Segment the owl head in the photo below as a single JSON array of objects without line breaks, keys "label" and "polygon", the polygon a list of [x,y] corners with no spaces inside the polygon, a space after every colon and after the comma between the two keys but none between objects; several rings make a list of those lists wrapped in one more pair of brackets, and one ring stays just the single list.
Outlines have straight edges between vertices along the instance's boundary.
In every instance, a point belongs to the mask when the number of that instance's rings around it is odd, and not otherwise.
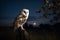
[{"label": "owl head", "polygon": [[29,13],[29,9],[25,9],[25,7],[22,11],[26,14]]},{"label": "owl head", "polygon": [[25,8],[23,9],[22,10],[22,14],[26,16],[28,19],[29,13],[29,9]]},{"label": "owl head", "polygon": [[27,19],[29,15],[29,9],[25,8],[23,10],[22,8],[21,14],[27,17],[25,18]]}]

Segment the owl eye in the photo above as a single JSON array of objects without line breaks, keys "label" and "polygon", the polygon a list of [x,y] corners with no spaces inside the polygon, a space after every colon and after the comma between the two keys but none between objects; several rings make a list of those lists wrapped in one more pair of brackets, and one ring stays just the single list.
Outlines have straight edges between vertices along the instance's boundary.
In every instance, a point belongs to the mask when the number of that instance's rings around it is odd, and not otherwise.
[{"label": "owl eye", "polygon": [[24,13],[26,14],[25,10]]}]

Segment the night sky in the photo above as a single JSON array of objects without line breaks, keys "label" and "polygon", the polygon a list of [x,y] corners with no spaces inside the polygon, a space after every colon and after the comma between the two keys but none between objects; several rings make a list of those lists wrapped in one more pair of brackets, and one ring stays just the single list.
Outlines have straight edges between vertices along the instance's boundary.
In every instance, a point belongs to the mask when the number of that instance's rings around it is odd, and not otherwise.
[{"label": "night sky", "polygon": [[8,26],[12,25],[13,22],[15,18],[19,13],[19,11],[20,11],[24,8],[28,8],[30,12],[29,18],[28,21],[30,24],[33,20],[33,22],[37,22],[37,24],[40,23],[45,23],[43,24],[48,23],[49,23],[49,21],[54,17],[52,16],[51,16],[47,19],[43,17],[43,12],[39,13],[39,14],[34,12],[36,11],[36,10],[41,8],[43,4],[43,0],[0,0],[0,11],[1,9],[0,14],[0,26]]}]

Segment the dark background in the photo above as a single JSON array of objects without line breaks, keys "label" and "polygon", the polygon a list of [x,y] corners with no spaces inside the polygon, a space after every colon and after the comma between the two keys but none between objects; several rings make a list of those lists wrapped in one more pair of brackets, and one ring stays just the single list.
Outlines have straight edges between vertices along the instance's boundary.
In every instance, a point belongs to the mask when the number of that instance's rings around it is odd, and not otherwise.
[{"label": "dark background", "polygon": [[[13,25],[12,27],[13,23],[13,22],[15,18],[19,13],[19,11],[20,11],[24,8],[28,8],[30,10],[30,14],[27,22],[24,26],[24,27],[28,32],[29,34],[30,32],[30,36],[31,40],[58,40],[60,36],[60,20],[59,20],[56,22],[50,23],[50,20],[54,19],[53,18],[52,14],[50,17],[49,15],[47,19],[43,17],[44,12],[42,12],[38,14],[35,12],[37,9],[41,8],[44,2],[43,0],[0,0],[0,40],[16,40],[16,38],[17,32],[13,32]],[[33,24],[36,23],[36,25]],[[19,34],[18,33],[18,35],[19,35]],[[19,40],[19,39],[18,38],[18,40]]]},{"label": "dark background", "polygon": [[[12,26],[12,24],[15,18],[19,13],[19,11],[20,11],[24,8],[28,8],[30,11],[29,19],[28,20],[29,24],[35,22],[38,24],[42,24],[40,23],[47,24],[51,24],[50,21],[50,20],[54,19],[53,18],[52,14],[50,17],[49,15],[47,19],[43,17],[44,12],[42,12],[38,14],[35,12],[36,10],[41,8],[43,6],[44,2],[43,0],[0,0],[0,26]],[[58,21],[54,23],[60,22],[60,21]],[[49,11],[50,13],[52,12],[50,11]],[[54,24],[53,22],[52,24]]]}]

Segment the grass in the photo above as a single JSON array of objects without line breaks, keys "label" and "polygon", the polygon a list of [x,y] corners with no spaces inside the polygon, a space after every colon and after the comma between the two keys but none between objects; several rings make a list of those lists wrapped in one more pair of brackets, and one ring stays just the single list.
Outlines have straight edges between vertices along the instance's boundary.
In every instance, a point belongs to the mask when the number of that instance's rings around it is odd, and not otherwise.
[{"label": "grass", "polygon": [[[30,36],[30,40],[58,40],[58,37],[56,32],[50,32],[52,31],[47,32],[39,30],[40,31],[29,31]],[[16,40],[16,33],[13,32],[9,30],[4,28],[5,29],[0,29],[0,37],[1,39],[0,40],[2,39],[7,40]]]},{"label": "grass", "polygon": [[56,40],[57,37],[55,33],[53,32],[30,32],[30,39],[33,40]]}]

